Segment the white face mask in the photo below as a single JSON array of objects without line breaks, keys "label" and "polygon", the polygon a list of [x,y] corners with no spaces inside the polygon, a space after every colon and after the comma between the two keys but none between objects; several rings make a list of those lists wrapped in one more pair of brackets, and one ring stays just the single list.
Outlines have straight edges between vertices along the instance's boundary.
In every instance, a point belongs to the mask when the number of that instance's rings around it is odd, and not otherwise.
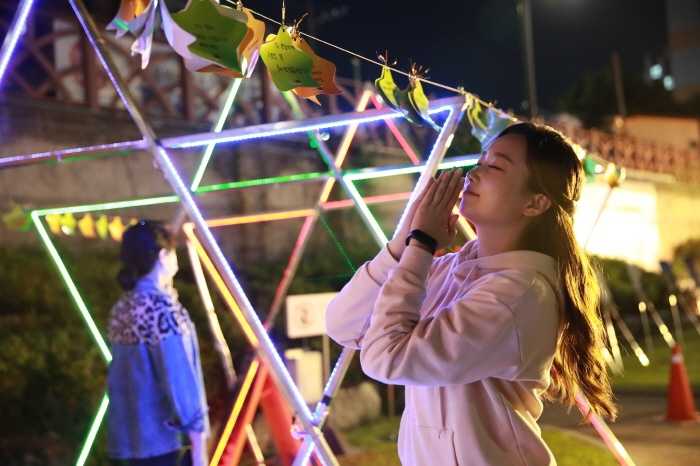
[{"label": "white face mask", "polygon": [[177,256],[174,249],[173,250],[161,249],[159,257],[163,271],[164,271],[168,278],[174,277],[179,270]]}]

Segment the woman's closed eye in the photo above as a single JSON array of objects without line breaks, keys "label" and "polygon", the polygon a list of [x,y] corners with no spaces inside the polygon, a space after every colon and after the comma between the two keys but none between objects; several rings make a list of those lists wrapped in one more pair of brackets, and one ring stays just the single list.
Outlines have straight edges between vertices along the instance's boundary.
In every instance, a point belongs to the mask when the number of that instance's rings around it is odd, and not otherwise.
[{"label": "woman's closed eye", "polygon": [[496,165],[492,164],[486,164],[479,162],[478,161],[476,165],[479,167],[485,167],[493,169],[500,171],[504,171],[504,169]]}]

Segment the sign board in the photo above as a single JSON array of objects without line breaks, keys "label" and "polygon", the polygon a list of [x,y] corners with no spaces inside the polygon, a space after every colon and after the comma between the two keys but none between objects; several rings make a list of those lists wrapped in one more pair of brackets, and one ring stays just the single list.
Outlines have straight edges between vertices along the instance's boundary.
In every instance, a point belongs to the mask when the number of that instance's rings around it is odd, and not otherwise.
[{"label": "sign board", "polygon": [[311,404],[315,404],[322,398],[324,389],[322,369],[322,356],[321,352],[315,351],[309,351],[301,349],[290,349],[285,352],[285,357],[287,361],[287,367],[301,394],[305,402]]},{"label": "sign board", "polygon": [[325,334],[325,311],[328,305],[337,293],[334,292],[330,293],[325,293],[298,295],[288,296],[286,301],[287,311],[287,336],[290,338],[299,338],[319,336]]}]

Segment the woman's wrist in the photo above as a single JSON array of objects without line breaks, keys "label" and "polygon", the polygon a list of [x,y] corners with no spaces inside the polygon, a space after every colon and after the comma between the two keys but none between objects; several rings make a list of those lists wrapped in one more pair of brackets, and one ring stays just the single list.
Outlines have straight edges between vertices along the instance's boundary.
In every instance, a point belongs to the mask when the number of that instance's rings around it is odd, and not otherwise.
[{"label": "woman's wrist", "polygon": [[402,241],[402,238],[397,238],[390,240],[387,244],[387,248],[392,257],[397,261],[399,261],[406,246]]},{"label": "woman's wrist", "polygon": [[434,255],[434,253],[431,249],[430,247],[419,241],[414,238],[412,238],[409,243],[409,245],[417,247],[424,250],[432,255]]}]

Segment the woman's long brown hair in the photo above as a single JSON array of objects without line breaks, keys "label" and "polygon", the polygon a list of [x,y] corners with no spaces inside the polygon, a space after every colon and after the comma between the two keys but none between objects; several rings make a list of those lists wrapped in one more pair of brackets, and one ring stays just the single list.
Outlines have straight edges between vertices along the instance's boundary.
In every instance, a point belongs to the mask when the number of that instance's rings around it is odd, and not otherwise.
[{"label": "woman's long brown hair", "polygon": [[545,395],[546,399],[559,401],[570,407],[575,406],[577,390],[587,398],[594,413],[613,420],[617,415],[603,353],[605,333],[600,313],[600,293],[596,275],[587,256],[580,247],[574,235],[573,218],[575,203],[579,198],[585,179],[583,167],[572,146],[556,131],[550,128],[530,123],[519,123],[506,128],[499,136],[513,134],[523,136],[527,143],[527,164],[529,171],[529,188],[532,193],[544,193],[550,200],[552,205],[547,211],[534,219],[526,229],[521,240],[521,247],[549,255],[557,261],[563,296],[559,339],[551,373],[552,383]]}]

